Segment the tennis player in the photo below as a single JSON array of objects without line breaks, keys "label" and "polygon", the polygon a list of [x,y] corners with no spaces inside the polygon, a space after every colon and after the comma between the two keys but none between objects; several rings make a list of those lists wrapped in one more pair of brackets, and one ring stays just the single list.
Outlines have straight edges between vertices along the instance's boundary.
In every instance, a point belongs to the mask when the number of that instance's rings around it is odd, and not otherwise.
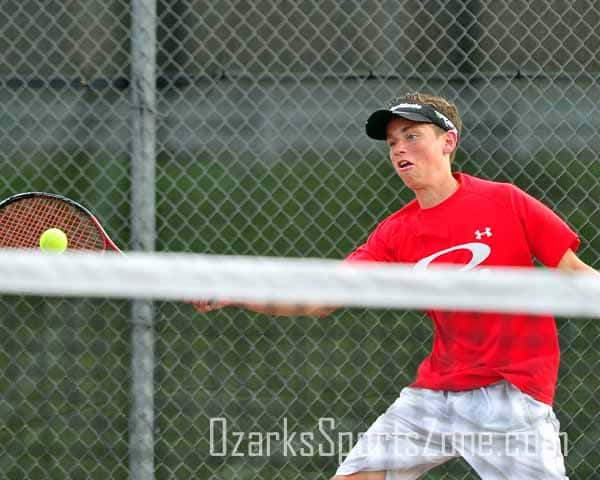
[{"label": "tennis player", "polygon": [[[559,424],[552,408],[559,363],[559,347],[555,322],[552,316],[466,312],[428,311],[435,325],[432,352],[421,364],[414,382],[401,390],[399,397],[367,430],[337,470],[334,480],[406,480],[418,478],[429,470],[453,458],[463,457],[483,480],[567,479],[559,435]],[[546,206],[512,184],[492,182],[461,173],[453,173],[451,168],[461,136],[462,123],[456,106],[442,97],[415,93],[396,98],[388,108],[375,111],[367,121],[366,132],[369,137],[386,142],[392,167],[402,180],[415,194],[415,199],[380,223],[365,242],[348,257],[348,261],[398,262],[415,264],[415,269],[425,269],[436,263],[459,264],[467,271],[494,266],[534,267],[534,258],[547,267],[570,271],[596,272],[575,255],[580,240],[567,224]],[[324,307],[307,308],[244,304],[246,308],[275,315],[326,314],[332,310]],[[197,304],[199,310],[209,310],[220,305]]]}]

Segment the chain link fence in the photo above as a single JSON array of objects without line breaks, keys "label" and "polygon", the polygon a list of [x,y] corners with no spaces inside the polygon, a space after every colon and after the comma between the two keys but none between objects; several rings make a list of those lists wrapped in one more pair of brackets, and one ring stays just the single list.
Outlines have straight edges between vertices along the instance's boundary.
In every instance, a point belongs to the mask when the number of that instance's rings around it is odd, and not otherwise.
[{"label": "chain link fence", "polygon": [[[600,15],[595,1],[377,1],[222,2],[170,0],[138,3],[155,21],[156,74],[132,78],[133,3],[124,0],[32,1],[3,0],[0,4],[0,195],[32,190],[59,192],[91,207],[121,247],[210,253],[342,258],[364,239],[376,223],[412,197],[387,165],[385,148],[364,136],[363,125],[369,113],[402,92],[421,90],[453,98],[462,113],[465,129],[455,168],[487,178],[512,181],[557,210],[582,236],[581,258],[600,266],[600,190],[599,135]],[[414,377],[418,363],[429,351],[433,332],[420,313],[346,309],[326,319],[282,319],[231,309],[200,316],[188,305],[161,303],[154,306],[154,381],[151,458],[155,478],[276,478],[280,479],[329,478],[336,469],[339,447],[354,443],[342,432],[362,433]],[[0,472],[7,479],[78,478],[144,478],[130,461],[136,410],[131,407],[132,358],[136,322],[127,302],[4,297],[0,303]],[[596,320],[558,319],[563,356],[555,407],[568,441],[567,466],[571,479],[594,479],[600,472],[597,440],[600,436],[600,356],[596,344],[600,329]],[[138,145],[141,117],[156,127],[155,166],[144,173],[148,145]],[[454,461],[429,473],[426,478],[472,478],[464,461]],[[277,432],[281,440],[260,448],[247,432]],[[285,433],[311,432],[310,449],[296,436],[283,443]],[[142,90],[155,94],[155,106],[131,94]],[[153,33],[141,27],[143,49]]]}]

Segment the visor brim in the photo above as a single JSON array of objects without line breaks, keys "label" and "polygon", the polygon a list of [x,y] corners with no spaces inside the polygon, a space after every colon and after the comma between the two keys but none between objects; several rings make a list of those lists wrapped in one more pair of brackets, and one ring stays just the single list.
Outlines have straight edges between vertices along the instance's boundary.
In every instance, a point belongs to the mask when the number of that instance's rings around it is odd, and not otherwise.
[{"label": "visor brim", "polygon": [[398,117],[417,122],[429,123],[433,123],[428,117],[418,112],[412,111],[405,112],[399,111],[392,112],[392,111],[385,109],[374,111],[368,119],[365,128],[367,135],[371,138],[378,140],[387,140],[387,125],[392,118]]}]

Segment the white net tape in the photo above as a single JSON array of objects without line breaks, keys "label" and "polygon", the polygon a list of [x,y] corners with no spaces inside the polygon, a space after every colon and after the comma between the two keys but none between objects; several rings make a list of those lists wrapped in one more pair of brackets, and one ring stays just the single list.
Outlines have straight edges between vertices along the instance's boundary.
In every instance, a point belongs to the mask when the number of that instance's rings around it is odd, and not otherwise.
[{"label": "white net tape", "polygon": [[4,250],[0,254],[1,264],[0,293],[71,297],[150,298],[168,300],[201,299],[226,299],[232,301],[270,302],[380,308],[465,310],[532,313],[552,313],[563,316],[600,317],[600,282],[598,276],[587,274],[568,274],[546,269],[510,269],[504,268],[468,271],[462,271],[449,267],[438,267],[418,272],[408,265],[361,263],[350,264],[332,260],[200,255],[196,254],[136,253],[127,254],[67,253],[60,255],[45,255],[35,251]]}]

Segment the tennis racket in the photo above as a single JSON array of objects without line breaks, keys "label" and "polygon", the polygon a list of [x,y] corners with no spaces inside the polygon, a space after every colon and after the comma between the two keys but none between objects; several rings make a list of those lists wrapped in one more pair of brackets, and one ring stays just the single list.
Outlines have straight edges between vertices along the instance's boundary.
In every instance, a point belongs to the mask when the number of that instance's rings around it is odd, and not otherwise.
[{"label": "tennis racket", "polygon": [[[122,252],[110,238],[98,220],[89,210],[73,200],[57,194],[38,192],[25,192],[10,197],[0,202],[0,248],[39,248],[39,239],[43,232],[50,228],[58,228],[66,234],[68,239],[68,249],[82,250]],[[185,301],[192,305],[201,312],[207,312],[230,304],[210,300]]]},{"label": "tennis racket", "polygon": [[56,194],[40,192],[25,192],[10,197],[0,202],[0,248],[39,248],[39,239],[43,232],[50,228],[58,228],[66,234],[68,239],[68,249],[121,252],[108,235],[98,220],[89,210],[73,200]]}]

